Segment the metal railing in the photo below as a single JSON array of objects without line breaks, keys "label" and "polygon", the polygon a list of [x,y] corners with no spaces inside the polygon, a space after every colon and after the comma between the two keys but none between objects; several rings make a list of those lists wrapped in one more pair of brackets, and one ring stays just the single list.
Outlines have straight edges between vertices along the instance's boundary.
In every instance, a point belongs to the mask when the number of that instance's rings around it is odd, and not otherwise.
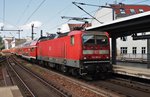
[{"label": "metal railing", "polygon": [[123,60],[121,61],[125,60],[129,60],[140,61],[147,61],[147,54],[141,54],[139,53],[135,54],[130,53],[126,54],[123,54],[117,55],[117,60]]}]

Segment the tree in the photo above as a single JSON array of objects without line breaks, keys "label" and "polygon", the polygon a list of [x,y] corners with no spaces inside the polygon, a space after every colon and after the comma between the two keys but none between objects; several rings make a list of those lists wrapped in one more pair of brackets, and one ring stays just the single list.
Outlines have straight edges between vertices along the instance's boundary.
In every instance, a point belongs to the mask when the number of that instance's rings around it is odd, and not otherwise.
[{"label": "tree", "polygon": [[0,35],[0,43],[2,43],[2,37]]},{"label": "tree", "polygon": [[0,35],[0,50],[4,49],[4,46],[3,39]]}]

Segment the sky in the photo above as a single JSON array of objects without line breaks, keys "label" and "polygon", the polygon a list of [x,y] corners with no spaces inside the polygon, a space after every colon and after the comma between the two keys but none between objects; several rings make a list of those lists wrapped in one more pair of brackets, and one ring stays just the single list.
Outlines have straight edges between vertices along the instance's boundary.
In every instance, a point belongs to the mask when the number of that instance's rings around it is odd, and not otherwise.
[{"label": "sky", "polygon": [[[66,19],[62,19],[61,16],[76,17],[89,17],[90,19],[90,16],[85,13],[75,6],[72,2],[79,2],[96,5],[102,5],[111,4],[116,2],[119,3],[121,2],[127,4],[145,4],[149,5],[150,4],[150,0],[0,0],[0,30],[2,26],[4,30],[22,30],[20,36],[21,34],[21,38],[24,38],[31,37],[31,25],[34,24],[34,32],[37,33],[33,36],[36,38],[40,37],[40,31],[43,30],[43,34],[46,35],[47,31],[49,33],[56,33],[58,28],[63,24],[68,23],[76,23],[76,21],[69,21]],[[16,31],[0,31],[0,36],[3,37],[13,37],[18,38],[18,32]],[[86,6],[78,5],[81,6],[81,7],[92,15],[96,14],[95,13],[98,9],[98,7],[88,6]]]}]

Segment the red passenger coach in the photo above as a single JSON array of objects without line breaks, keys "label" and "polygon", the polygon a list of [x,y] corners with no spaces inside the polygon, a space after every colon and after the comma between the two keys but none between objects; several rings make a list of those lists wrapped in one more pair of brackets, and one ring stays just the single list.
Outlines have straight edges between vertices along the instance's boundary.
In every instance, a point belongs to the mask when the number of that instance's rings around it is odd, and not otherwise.
[{"label": "red passenger coach", "polygon": [[32,41],[29,47],[30,51],[29,53],[30,57],[31,58],[29,59],[33,61],[37,59],[37,47],[38,39],[37,39],[33,41]]},{"label": "red passenger coach", "polygon": [[104,32],[92,31],[71,31],[70,33],[60,34],[57,38],[51,37],[52,38],[47,38],[39,39],[38,43],[37,44],[37,58],[41,64],[42,63],[43,63],[50,66],[51,67],[56,68],[63,71],[64,72],[69,72],[73,74],[74,75],[96,75],[96,76],[100,75],[104,75],[109,73],[112,72],[112,67],[110,64],[110,51],[109,38],[108,34]]},{"label": "red passenger coach", "polygon": [[17,56],[21,56],[22,54],[22,52],[21,45],[17,46],[16,45],[14,52]]},{"label": "red passenger coach", "polygon": [[21,56],[26,59],[31,60],[36,60],[37,52],[37,44],[38,40],[32,40],[34,41],[30,41],[25,43],[21,45],[16,48],[16,54]]},{"label": "red passenger coach", "polygon": [[0,52],[5,53],[10,53],[10,50],[8,49],[4,49]]}]

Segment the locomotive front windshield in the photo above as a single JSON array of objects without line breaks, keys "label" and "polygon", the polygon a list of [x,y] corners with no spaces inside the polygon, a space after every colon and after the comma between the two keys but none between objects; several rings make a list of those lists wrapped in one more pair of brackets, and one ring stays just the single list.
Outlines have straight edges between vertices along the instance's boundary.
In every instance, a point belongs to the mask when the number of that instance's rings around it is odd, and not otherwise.
[{"label": "locomotive front windshield", "polygon": [[98,44],[103,45],[107,45],[108,43],[108,37],[104,35],[83,35],[83,44],[86,45],[100,45]]}]

